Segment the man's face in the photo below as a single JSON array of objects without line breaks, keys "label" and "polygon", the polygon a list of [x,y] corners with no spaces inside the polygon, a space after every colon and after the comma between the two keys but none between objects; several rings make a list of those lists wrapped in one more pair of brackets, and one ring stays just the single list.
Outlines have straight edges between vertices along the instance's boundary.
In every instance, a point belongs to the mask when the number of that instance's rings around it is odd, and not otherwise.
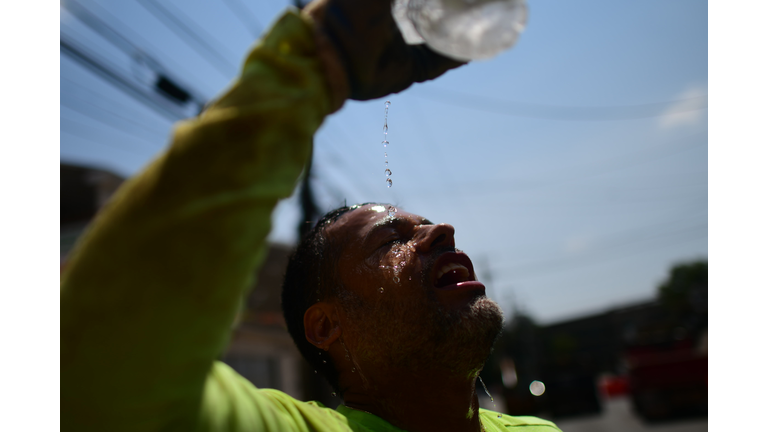
[{"label": "man's face", "polygon": [[484,285],[476,280],[472,263],[466,255],[455,248],[453,227],[446,224],[434,224],[423,217],[382,205],[366,205],[343,215],[325,231],[330,242],[341,246],[338,268],[343,287],[340,301],[345,317],[343,339],[355,353],[361,365],[402,367],[413,371],[441,369],[460,375],[471,375],[481,369],[501,329],[502,315],[498,305],[486,297]]}]

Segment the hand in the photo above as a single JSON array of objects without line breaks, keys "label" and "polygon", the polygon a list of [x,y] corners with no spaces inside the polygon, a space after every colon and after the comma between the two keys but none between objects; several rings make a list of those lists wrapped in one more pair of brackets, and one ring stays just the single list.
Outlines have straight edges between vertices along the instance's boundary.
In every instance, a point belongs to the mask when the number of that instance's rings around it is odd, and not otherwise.
[{"label": "hand", "polygon": [[438,54],[425,45],[408,45],[403,39],[391,13],[391,0],[317,0],[307,5],[304,11],[314,19],[318,30],[327,37],[346,71],[350,91],[349,98],[356,100],[367,100],[381,97],[404,90],[414,83],[434,79],[449,70],[465,64]]}]

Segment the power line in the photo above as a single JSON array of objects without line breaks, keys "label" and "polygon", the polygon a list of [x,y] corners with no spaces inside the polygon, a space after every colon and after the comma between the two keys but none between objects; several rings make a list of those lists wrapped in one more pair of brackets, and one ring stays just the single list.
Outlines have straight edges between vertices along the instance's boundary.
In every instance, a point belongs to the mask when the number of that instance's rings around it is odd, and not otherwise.
[{"label": "power line", "polygon": [[93,53],[89,53],[85,48],[77,46],[75,42],[66,40],[61,34],[60,45],[60,50],[78,63],[117,87],[130,96],[147,106],[151,108],[163,116],[173,121],[177,121],[186,117],[188,117],[175,106],[170,105],[170,103],[156,95],[147,93],[142,89],[125,77],[114,68],[106,64],[105,60],[97,60],[98,56]]},{"label": "power line", "polygon": [[[89,104],[104,110],[109,111],[111,110],[99,105],[79,95],[80,92],[84,92],[93,96],[98,99],[103,99],[110,106],[120,106],[126,114],[130,116],[134,121],[138,117],[142,117],[154,121],[164,121],[155,117],[147,115],[147,113],[125,106],[123,101],[112,98],[101,92],[96,92],[81,84],[69,78],[62,76],[60,79],[69,83],[61,89],[67,88],[72,90],[71,95]],[[145,129],[155,132],[163,134],[167,133],[170,127],[169,125],[163,125],[163,129],[151,129],[141,122],[136,123],[143,125]],[[76,93],[72,87],[77,87]]]},{"label": "power line", "polygon": [[225,4],[255,38],[259,38],[263,27],[251,12],[243,3],[238,0],[222,0]]},{"label": "power line", "polygon": [[102,147],[106,147],[112,150],[116,150],[136,156],[146,157],[146,155],[138,153],[132,149],[128,149],[107,144],[104,141],[87,138],[79,134],[72,131],[60,130],[60,132],[65,134],[70,135],[78,139],[98,145]]},{"label": "power line", "polygon": [[[164,24],[179,37],[202,56],[208,59],[209,63],[221,72],[225,77],[230,78],[236,74],[237,67],[226,58],[219,53],[225,50],[213,48],[206,40],[214,40],[213,37],[200,27],[193,29],[179,18],[182,17],[189,21],[188,17],[178,10],[172,12],[154,0],[137,0],[144,8]],[[200,37],[201,33],[205,37]]]},{"label": "power line", "polygon": [[133,43],[104,21],[74,0],[62,0],[61,5],[83,23],[109,41],[131,57],[139,55],[145,56],[154,68],[162,69],[162,65],[157,60],[145,53],[145,51]]},{"label": "power line", "polygon": [[[161,79],[169,79],[175,83],[181,81],[177,78],[170,78],[171,76],[165,67],[155,58],[148,54],[145,50],[134,43],[100,18],[74,0],[63,0],[62,5],[79,20],[113,44],[135,61],[142,62],[157,75]],[[198,95],[193,95],[192,100],[201,108],[205,105],[205,98]],[[187,84],[182,87],[188,87]],[[197,92],[188,92],[191,94]]]},{"label": "power line", "polygon": [[[330,140],[316,136],[317,140],[326,144],[315,149],[321,148],[323,152],[317,154],[315,159],[322,154],[323,159],[327,159],[329,164],[335,164],[338,169],[329,171],[347,179],[348,180],[343,182],[346,186],[343,188],[332,188],[336,191],[344,195],[344,192],[339,192],[345,189],[348,191],[351,185],[355,190],[354,193],[360,196],[370,195],[369,190],[363,183],[351,177],[348,170],[344,169],[342,161],[346,160],[348,166],[354,166],[354,164],[350,165],[347,156],[330,145]],[[321,182],[328,188],[331,188],[330,183],[329,175],[322,176],[326,180]],[[319,167],[325,168],[325,163],[314,168],[316,172]]]},{"label": "power line", "polygon": [[[586,201],[582,199],[571,202],[530,202],[518,203],[517,205],[527,209],[534,208],[543,208],[582,207],[614,206],[645,205],[651,203],[676,202],[677,204],[681,199],[692,198],[690,193],[663,196],[647,197],[644,199],[603,200],[598,200]],[[705,190],[703,193],[695,195],[696,199],[708,197]]]},{"label": "power line", "polygon": [[673,221],[639,227],[611,234],[598,243],[596,249],[590,250],[591,254],[572,257],[557,257],[540,259],[528,264],[513,265],[512,268],[518,268],[522,270],[514,270],[515,276],[527,271],[535,274],[553,267],[562,266],[570,266],[578,264],[584,260],[588,261],[596,255],[603,256],[606,251],[613,251],[630,245],[660,238],[664,238],[701,229],[707,227],[707,222],[692,225],[676,230],[659,232],[659,230],[678,225],[691,219],[686,218]]},{"label": "power line", "polygon": [[[163,136],[168,135],[168,130],[163,130],[151,128],[146,125],[131,118],[125,116],[109,108],[105,108],[86,99],[74,94],[68,96],[76,98],[80,103],[99,109],[97,110],[92,110],[89,112],[99,113],[97,117],[104,113],[108,114],[115,118],[119,119],[134,126],[157,135],[151,136],[156,139],[158,135]],[[84,111],[84,109],[72,105],[72,101],[68,101],[64,98],[60,98],[60,103],[80,112],[90,115],[89,113]]]},{"label": "power line", "polygon": [[[103,121],[87,114],[83,114],[98,122],[105,125],[121,131],[138,139],[137,143],[147,146],[152,150],[155,151],[159,150],[160,146],[147,140],[143,137],[139,136],[128,130],[114,124]],[[87,124],[67,117],[60,116],[60,120],[65,120],[80,127],[95,133],[92,136],[103,134],[107,135],[111,139],[115,137],[107,134],[108,132],[101,130],[91,124]]]},{"label": "power line", "polygon": [[[156,56],[151,59],[158,63],[157,57],[157,53],[161,52],[157,47],[140,36],[108,10],[100,6],[96,3],[91,3],[89,6],[90,9],[100,9],[99,15],[109,17],[110,21],[119,24],[122,28],[123,34],[115,30],[102,19],[93,12],[90,13],[104,25],[108,27],[120,36],[139,49],[142,53],[146,54],[148,52],[142,47],[147,47],[151,48]],[[167,56],[163,56],[163,63],[171,66],[173,70],[187,70]],[[201,95],[199,100],[207,100],[208,98]],[[209,89],[209,93],[219,91],[216,89]],[[167,68],[163,67],[163,71],[167,71]],[[129,34],[130,38],[123,35]],[[132,41],[136,41],[140,46]]]},{"label": "power line", "polygon": [[[629,228],[607,234],[606,236],[599,240],[603,243],[610,243],[613,241],[622,241],[625,239],[635,239],[641,237],[645,237],[647,233],[654,233],[664,229],[677,226],[683,223],[687,223],[707,213],[707,210],[698,209],[698,211],[691,216],[691,212],[687,211],[685,217],[639,226]],[[524,250],[529,250],[540,245],[539,243],[530,245],[518,245],[515,249]],[[495,251],[494,255],[499,256],[503,256],[503,251]],[[546,261],[553,258],[542,258],[534,261]],[[504,249],[509,251],[509,248]]]},{"label": "power line", "polygon": [[[135,133],[140,129],[132,128],[124,124],[127,123],[136,124],[128,119],[105,110],[88,110],[69,101],[63,103],[64,106],[102,124],[106,125],[138,138],[157,144],[160,137],[156,135],[142,135]],[[116,118],[121,120],[126,123],[115,122],[111,119]],[[104,115],[105,113],[113,115],[113,117],[106,116]]]},{"label": "power line", "polygon": [[[607,255],[604,254],[604,250],[597,251],[602,254],[584,255],[576,258],[568,259],[553,260],[547,263],[539,263],[514,271],[514,278],[528,278],[538,276],[544,274],[549,275],[553,273],[553,270],[560,271],[576,266],[582,267],[621,258],[625,258],[645,251],[647,248],[639,248],[627,249]],[[706,224],[686,228],[662,235],[653,236],[637,240],[621,245],[614,245],[605,249],[612,250],[635,243],[653,241],[654,243],[647,245],[656,250],[661,246],[667,244],[677,244],[683,241],[688,241],[707,237],[707,232],[701,232],[702,228],[706,228]]]},{"label": "power line", "polygon": [[[515,206],[528,208],[535,207],[580,207],[585,206],[646,204],[652,202],[662,202],[673,201],[678,202],[682,199],[694,196],[698,198],[707,198],[707,184],[698,179],[682,183],[678,177],[670,179],[657,176],[653,179],[663,179],[665,184],[639,187],[631,187],[623,186],[619,188],[595,190],[591,189],[578,188],[577,192],[569,191],[565,193],[570,200],[564,200],[558,195],[549,194],[544,200],[509,202]],[[669,192],[675,189],[685,189],[683,193],[659,195],[653,192]],[[645,192],[652,192],[651,196]],[[544,195],[536,195],[541,198]],[[707,174],[699,172],[697,174]],[[697,195],[692,195],[693,191]],[[580,192],[580,196],[575,194]],[[606,193],[610,197],[605,197]]]},{"label": "power line", "polygon": [[[527,191],[534,190],[580,179],[592,177],[614,171],[650,162],[677,154],[705,144],[706,142],[697,141],[691,144],[677,146],[668,151],[664,146],[655,146],[649,154],[648,150],[644,149],[597,162],[574,166],[565,169],[573,171],[588,171],[577,175],[554,177],[531,184],[517,184],[513,186],[499,183],[512,181],[509,179],[499,178],[458,185],[457,188],[471,188],[479,191],[472,194],[476,196],[481,196],[491,194]],[[687,137],[692,138],[702,135],[706,135],[706,132],[700,132]],[[434,191],[424,190],[426,194],[434,194]],[[665,151],[657,152],[660,148]],[[557,174],[563,171],[558,169]]]},{"label": "power line", "polygon": [[490,97],[475,95],[441,88],[435,89],[428,86],[422,86],[409,94],[416,97],[465,108],[505,115],[552,120],[573,121],[610,121],[640,119],[660,116],[672,113],[680,113],[707,109],[708,96],[704,96],[666,102],[631,105],[605,106],[559,106],[517,102]]}]

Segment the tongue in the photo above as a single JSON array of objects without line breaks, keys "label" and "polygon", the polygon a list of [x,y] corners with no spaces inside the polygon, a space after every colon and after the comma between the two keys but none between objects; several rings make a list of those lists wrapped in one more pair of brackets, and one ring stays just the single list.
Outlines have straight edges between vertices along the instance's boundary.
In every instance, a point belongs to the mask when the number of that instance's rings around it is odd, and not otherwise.
[{"label": "tongue", "polygon": [[466,276],[461,272],[457,270],[452,270],[442,275],[436,282],[436,287],[440,288],[458,283],[463,282],[467,280]]}]

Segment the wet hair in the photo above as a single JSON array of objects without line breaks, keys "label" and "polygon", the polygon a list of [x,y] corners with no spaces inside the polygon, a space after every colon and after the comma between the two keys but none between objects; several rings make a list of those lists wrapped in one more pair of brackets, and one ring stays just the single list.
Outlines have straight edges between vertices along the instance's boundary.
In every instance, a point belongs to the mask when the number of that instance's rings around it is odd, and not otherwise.
[{"label": "wet hair", "polygon": [[283,313],[287,328],[295,344],[302,355],[317,372],[323,375],[336,392],[340,394],[338,382],[338,374],[331,358],[326,352],[307,341],[304,326],[304,314],[312,305],[320,301],[338,298],[342,285],[337,269],[338,259],[343,245],[330,241],[325,234],[325,230],[346,213],[365,205],[378,203],[364,203],[350,206],[343,206],[326,213],[304,237],[291,255],[286,269],[281,296]]}]

